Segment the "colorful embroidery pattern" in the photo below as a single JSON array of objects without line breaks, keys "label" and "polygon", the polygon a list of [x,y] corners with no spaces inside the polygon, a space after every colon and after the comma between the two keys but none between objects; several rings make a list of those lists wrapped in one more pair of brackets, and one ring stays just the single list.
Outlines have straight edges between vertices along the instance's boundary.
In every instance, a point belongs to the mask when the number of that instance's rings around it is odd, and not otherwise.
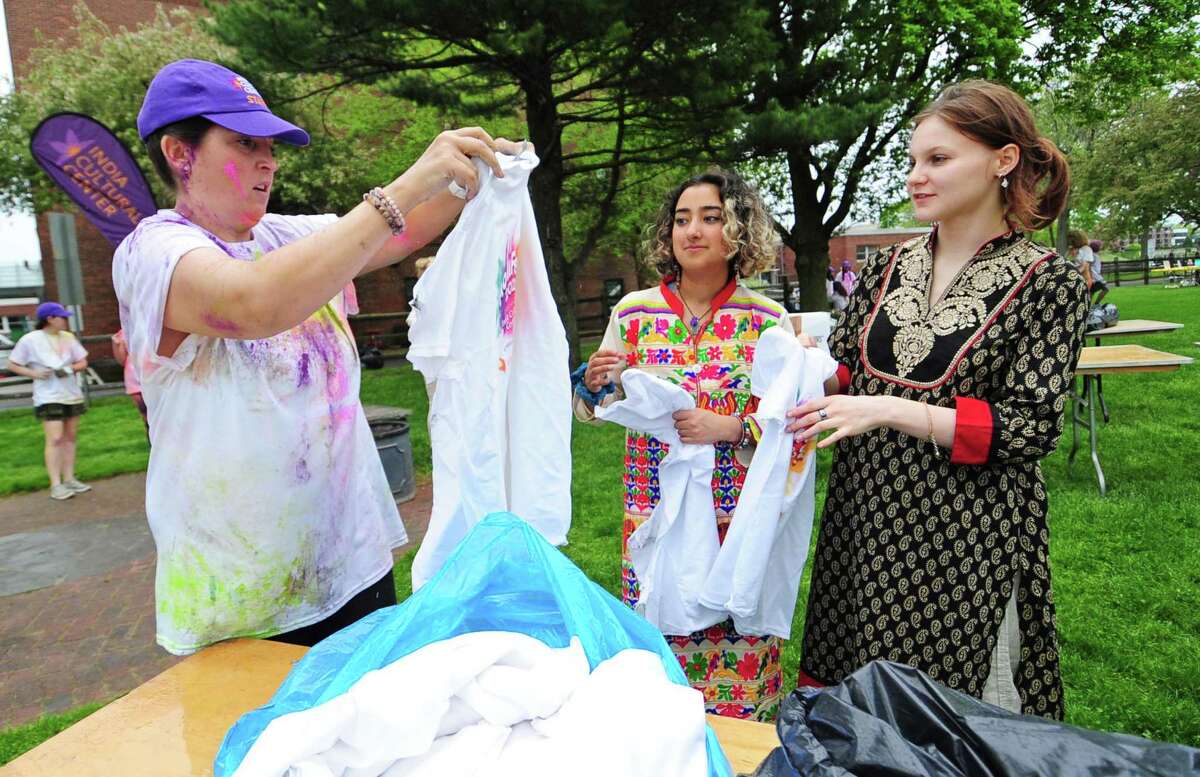
[{"label": "colorful embroidery pattern", "polygon": [[779,639],[739,635],[730,621],[687,636],[667,636],[667,640],[692,686],[703,692],[707,713],[771,722],[776,718],[781,701],[782,673]]},{"label": "colorful embroidery pattern", "polygon": [[[731,620],[688,635],[666,635],[665,639],[678,659],[690,685],[703,693],[707,713],[771,722],[777,715],[782,696],[781,640],[776,637],[742,635],[736,631]],[[623,522],[622,597],[626,604],[633,608],[639,595],[637,580],[628,553],[628,538],[649,515],[638,517],[627,513]],[[726,515],[718,518],[718,537],[723,541],[731,519]]]},{"label": "colorful embroidery pattern", "polygon": [[[777,324],[786,313],[768,300],[738,289],[720,308],[703,330],[694,336],[658,291],[630,295],[618,305],[615,317],[628,364],[684,387],[696,400],[697,406],[723,415],[742,416],[755,412],[759,401],[750,392],[751,365],[760,333]],[[768,721],[775,719],[781,699],[782,675],[779,638],[740,635],[729,621],[689,636],[666,636],[692,686],[703,692],[708,713]],[[627,431],[624,482],[624,518],[622,528],[622,598],[632,608],[639,597],[638,582],[628,554],[628,537],[649,517],[659,499],[658,466],[670,447],[649,435]],[[716,444],[712,487],[718,534],[722,542],[744,484],[747,469],[738,461],[731,444]]]}]

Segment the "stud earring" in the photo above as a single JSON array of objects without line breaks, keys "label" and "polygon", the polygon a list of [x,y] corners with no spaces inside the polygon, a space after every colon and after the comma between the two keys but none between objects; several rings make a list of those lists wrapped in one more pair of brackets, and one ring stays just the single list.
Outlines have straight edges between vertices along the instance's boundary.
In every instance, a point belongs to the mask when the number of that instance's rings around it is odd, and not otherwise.
[{"label": "stud earring", "polygon": [[1007,176],[1001,176],[1000,185],[1001,188],[1006,190],[1009,186],[1009,182]]}]

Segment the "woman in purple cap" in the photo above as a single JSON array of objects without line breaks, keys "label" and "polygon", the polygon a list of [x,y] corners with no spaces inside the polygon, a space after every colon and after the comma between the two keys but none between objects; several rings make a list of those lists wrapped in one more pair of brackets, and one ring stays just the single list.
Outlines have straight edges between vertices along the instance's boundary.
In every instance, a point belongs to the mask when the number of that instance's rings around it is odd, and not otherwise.
[{"label": "woman in purple cap", "polygon": [[76,373],[87,367],[87,352],[68,328],[70,313],[65,307],[55,301],[45,301],[36,308],[37,328],[19,339],[10,355],[8,368],[12,373],[33,379],[33,397],[35,416],[42,420],[45,436],[44,460],[51,484],[50,497],[57,500],[66,500],[77,494],[90,491],[91,487],[79,481],[75,475],[76,439],[80,416],[86,412],[86,405]]},{"label": "woman in purple cap", "polygon": [[517,145],[473,128],[441,133],[413,166],[393,181],[364,193],[363,202],[344,215],[284,216],[266,212],[278,168],[272,149],[276,142],[307,145],[308,133],[273,114],[248,80],[210,61],[182,60],[162,68],[149,86],[137,123],[156,171],[175,191],[175,206],[143,220],[118,248],[112,269],[122,323],[141,382],[154,444],[147,479],[147,513],[157,548],[157,642],[179,655],[232,637],[267,637],[309,645],[377,608],[395,603],[391,550],[407,540],[360,403],[358,352],[346,317],[355,311],[352,280],[407,256],[448,227],[477,188],[475,157],[503,176],[494,152],[517,152]]},{"label": "woman in purple cap", "polygon": [[840,270],[837,274],[835,280],[841,284],[845,292],[847,298],[852,294],[857,281],[857,276],[850,260],[842,260]]}]

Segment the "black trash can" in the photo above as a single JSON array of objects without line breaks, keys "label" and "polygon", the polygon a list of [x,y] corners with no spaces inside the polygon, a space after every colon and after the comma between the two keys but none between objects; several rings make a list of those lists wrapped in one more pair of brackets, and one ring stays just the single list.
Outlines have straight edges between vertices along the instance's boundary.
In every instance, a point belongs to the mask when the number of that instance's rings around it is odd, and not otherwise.
[{"label": "black trash can", "polygon": [[363,406],[391,491],[398,502],[410,501],[415,495],[415,479],[409,423],[407,419],[409,411],[403,408],[382,406]]}]

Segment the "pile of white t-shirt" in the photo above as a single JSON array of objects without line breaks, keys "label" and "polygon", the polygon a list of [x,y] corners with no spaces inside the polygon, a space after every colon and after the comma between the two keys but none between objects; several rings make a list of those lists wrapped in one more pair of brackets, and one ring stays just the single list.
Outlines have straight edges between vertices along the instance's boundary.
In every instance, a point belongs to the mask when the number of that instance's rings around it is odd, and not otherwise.
[{"label": "pile of white t-shirt", "polygon": [[552,648],[532,637],[514,632],[473,632],[431,644],[363,677],[345,693],[316,707],[275,718],[259,736],[236,771],[235,777],[464,777],[561,777],[565,775],[652,777],[707,775],[708,769],[703,698],[698,691],[669,681],[658,654],[630,648],[597,665],[593,672],[577,638],[564,648]]}]

